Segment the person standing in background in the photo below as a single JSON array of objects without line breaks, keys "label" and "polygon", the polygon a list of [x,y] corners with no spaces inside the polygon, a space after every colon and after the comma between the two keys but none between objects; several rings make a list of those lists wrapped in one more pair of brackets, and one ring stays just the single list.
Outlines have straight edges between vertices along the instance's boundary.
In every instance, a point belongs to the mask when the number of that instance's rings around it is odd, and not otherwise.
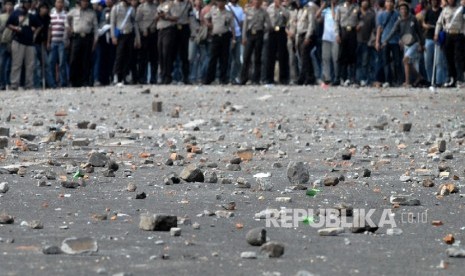
[{"label": "person standing in background", "polygon": [[238,0],[230,0],[226,8],[227,10],[231,11],[234,17],[235,35],[235,41],[238,42],[231,45],[231,50],[229,56],[228,68],[229,74],[230,84],[239,84],[240,80],[239,78],[239,74],[241,70],[242,64],[241,60],[242,44],[240,43],[242,40],[242,29],[244,18],[244,12],[242,7],[237,4]]},{"label": "person standing in background", "polygon": [[80,0],[76,8],[72,9],[67,16],[66,27],[71,38],[70,69],[70,83],[72,87],[90,86],[90,81],[91,57],[98,38],[98,23],[96,14],[93,10],[89,8],[89,0]]},{"label": "person standing in background", "polygon": [[190,34],[190,18],[192,15],[192,6],[189,0],[174,0],[173,9],[173,14],[176,18],[175,40],[176,52],[177,56],[181,62],[182,82],[185,84],[192,84],[189,80],[189,69],[188,50]]},{"label": "person standing in background", "polygon": [[271,25],[269,32],[269,37],[266,77],[266,81],[269,85],[274,83],[274,73],[276,60],[278,60],[279,66],[279,84],[289,84],[289,57],[287,47],[287,39],[286,28],[290,16],[288,10],[281,5],[281,0],[275,0],[268,8],[267,11],[270,17]]},{"label": "person standing in background", "polygon": [[241,70],[241,77],[240,84],[242,85],[246,84],[249,79],[249,70],[251,65],[252,53],[254,57],[252,84],[259,84],[261,75],[262,53],[264,34],[272,26],[267,12],[262,7],[263,0],[252,0],[252,6],[248,9],[246,11],[245,19],[243,25],[243,32],[247,32],[242,38],[242,43],[245,47],[243,59],[243,66]]},{"label": "person standing in background", "polygon": [[25,80],[25,89],[29,89],[33,88],[34,82],[34,65],[36,54],[34,44],[34,35],[42,25],[35,15],[29,13],[29,9],[31,8],[31,0],[22,0],[22,5],[11,14],[6,24],[8,28],[14,32],[12,47],[12,54],[11,83],[10,90],[17,90],[20,84],[21,72],[24,64]]},{"label": "person standing in background", "polygon": [[307,2],[299,11],[297,17],[297,38],[296,38],[299,51],[300,61],[300,73],[297,84],[302,85],[314,85],[316,81],[314,73],[313,63],[310,55],[312,50],[315,46],[316,40],[316,14],[318,7],[315,3],[311,2]]},{"label": "person standing in background", "polygon": [[[65,47],[68,49],[69,43],[65,29],[66,15],[64,8],[64,0],[55,0],[55,9],[52,10],[51,15],[51,21],[48,35],[47,48],[49,51],[47,71],[47,83],[52,88],[57,88],[57,76],[59,80],[60,87],[66,87],[68,78],[67,73],[67,60]],[[58,65],[58,73],[60,74],[56,75],[56,66]]]},{"label": "person standing in background", "polygon": [[7,21],[13,11],[13,0],[6,0],[4,3],[3,12],[0,16],[0,78],[0,90],[5,90],[10,83],[11,63],[11,46],[13,33],[7,26]]},{"label": "person standing in background", "polygon": [[[136,15],[136,21],[138,25],[141,38],[141,48],[139,52],[139,57],[138,61],[139,65],[139,84],[146,84],[147,80],[151,84],[157,84],[158,68],[157,34],[156,23],[156,17],[157,4],[155,4],[153,0],[144,0],[144,2],[138,7]],[[150,80],[148,80],[148,73],[147,75],[148,64],[150,64]]]}]

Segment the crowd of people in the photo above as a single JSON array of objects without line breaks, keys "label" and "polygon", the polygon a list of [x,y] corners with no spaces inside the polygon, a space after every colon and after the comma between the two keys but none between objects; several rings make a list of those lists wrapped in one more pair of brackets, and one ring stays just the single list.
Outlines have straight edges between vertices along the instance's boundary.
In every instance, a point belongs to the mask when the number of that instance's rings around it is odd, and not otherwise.
[{"label": "crowd of people", "polygon": [[71,4],[66,0],[21,0],[19,4],[9,0],[3,0],[0,18],[0,89],[74,87],[119,84],[171,84],[175,83],[194,84],[283,84],[335,86],[391,86],[418,87],[429,85],[460,88],[464,79],[465,49],[465,0],[416,0],[412,2],[389,0],[282,0],[238,2],[238,0],[119,0],[81,0]]}]

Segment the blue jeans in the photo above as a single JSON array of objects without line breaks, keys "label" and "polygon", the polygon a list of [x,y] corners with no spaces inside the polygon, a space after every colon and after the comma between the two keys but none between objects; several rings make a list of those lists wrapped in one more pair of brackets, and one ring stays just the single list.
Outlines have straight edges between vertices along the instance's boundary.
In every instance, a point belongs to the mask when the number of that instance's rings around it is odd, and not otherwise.
[{"label": "blue jeans", "polygon": [[381,51],[380,60],[379,65],[381,70],[378,71],[378,75],[377,80],[381,82],[387,82],[393,85],[400,85],[403,81],[403,71],[401,63],[401,53],[399,44],[394,44],[388,43]]},{"label": "blue jeans", "polygon": [[[447,70],[444,53],[442,47],[436,47],[437,51],[438,49],[436,60],[435,83],[440,85],[446,82],[447,76]],[[435,42],[430,39],[426,39],[425,44],[425,51],[424,55],[425,63],[425,67],[428,81],[431,82],[433,69],[434,60]]]},{"label": "blue jeans", "polygon": [[363,81],[370,85],[375,79],[375,66],[377,62],[377,56],[375,48],[372,46],[368,46],[368,43],[359,42],[357,47],[357,51],[356,56],[357,54],[356,78],[357,82]]},{"label": "blue jeans", "polygon": [[61,87],[67,87],[67,73],[66,54],[65,47],[63,42],[52,42],[51,45],[50,52],[48,57],[47,76],[47,82],[50,87],[55,88],[57,87],[56,82],[56,77],[55,73],[56,65],[59,64],[59,79]]},{"label": "blue jeans", "polygon": [[188,59],[190,64],[189,77],[190,82],[195,83],[200,83],[204,79],[206,70],[204,64],[207,59],[208,52],[207,51],[207,47],[205,42],[198,44],[191,39],[189,43]]},{"label": "blue jeans", "polygon": [[241,50],[242,46],[241,42],[242,40],[242,36],[236,36],[235,38],[236,42],[235,45],[231,44],[231,49],[229,59],[229,65],[228,67],[230,71],[229,70],[229,75],[230,81],[231,83],[238,82],[239,82],[241,67],[242,67],[241,56]]},{"label": "blue jeans", "polygon": [[11,54],[12,53],[7,50],[7,45],[5,44],[0,44],[0,88],[3,88],[7,87],[5,86],[10,84],[11,63]]}]

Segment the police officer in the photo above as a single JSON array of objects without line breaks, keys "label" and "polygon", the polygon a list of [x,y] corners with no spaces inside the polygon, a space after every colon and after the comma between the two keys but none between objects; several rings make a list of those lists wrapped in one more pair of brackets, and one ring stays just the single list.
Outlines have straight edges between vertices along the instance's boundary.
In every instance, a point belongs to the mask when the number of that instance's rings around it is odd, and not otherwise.
[{"label": "police officer", "polygon": [[266,9],[270,17],[271,24],[271,28],[269,32],[268,54],[267,59],[266,82],[270,84],[274,82],[274,72],[276,60],[278,58],[279,66],[279,82],[282,84],[287,84],[289,80],[289,57],[287,47],[287,36],[286,29],[290,16],[289,12],[285,7],[281,5],[281,0],[274,0],[274,2]]},{"label": "police officer", "polygon": [[289,57],[289,66],[290,80],[291,84],[295,84],[297,82],[298,72],[298,68],[296,50],[296,36],[297,20],[298,6],[296,0],[289,0],[290,2],[287,6],[289,13],[289,18],[288,23],[286,27],[287,37],[287,46]]},{"label": "police officer", "polygon": [[116,75],[117,79],[116,83],[123,83],[127,74],[129,73],[129,67],[131,59],[132,59],[133,47],[138,48],[140,45],[140,39],[139,30],[136,22],[135,21],[135,9],[127,3],[126,0],[120,0],[120,3],[113,7],[110,15],[111,33],[112,42],[116,47],[116,57],[113,72]]},{"label": "police officer", "polygon": [[234,18],[232,12],[225,9],[225,0],[217,0],[216,4],[205,17],[207,24],[211,30],[211,45],[210,58],[208,66],[207,74],[203,84],[210,84],[215,79],[218,60],[219,60],[220,76],[220,84],[228,84],[227,72],[227,68],[231,42],[236,44],[235,37],[235,33]]},{"label": "police officer", "polygon": [[89,84],[91,60],[92,52],[96,45],[98,37],[98,23],[96,14],[89,6],[89,0],[80,0],[77,7],[72,9],[67,15],[66,26],[71,38],[70,71],[69,73],[70,77],[70,83],[72,87],[88,86]]},{"label": "police officer", "polygon": [[252,80],[252,84],[259,84],[261,73],[261,57],[263,42],[264,32],[270,28],[271,22],[268,13],[261,7],[263,0],[252,0],[252,5],[246,12],[245,19],[243,25],[243,30],[245,33],[242,39],[242,43],[245,47],[243,59],[243,66],[241,72],[241,77],[240,84],[245,85],[249,78],[249,71],[251,63],[252,54],[254,54],[254,68]]},{"label": "police officer", "polygon": [[171,84],[172,78],[173,65],[176,52],[175,47],[176,24],[177,18],[173,14],[173,2],[168,0],[161,0],[159,5],[157,8],[157,20],[158,40],[157,44],[158,48],[161,76],[161,84]]},{"label": "police officer", "polygon": [[465,40],[463,32],[465,24],[464,19],[464,7],[456,4],[456,0],[447,0],[448,4],[442,11],[436,24],[434,40],[438,42],[439,31],[446,31],[445,40],[445,53],[447,61],[449,77],[449,81],[443,86],[448,87],[455,87],[458,81],[463,82],[463,65]]},{"label": "police officer", "polygon": [[339,59],[338,57],[340,72],[340,76],[343,80],[345,86],[355,82],[355,69],[357,55],[353,54],[357,46],[357,35],[356,28],[359,22],[359,7],[357,3],[352,3],[352,0],[347,0],[343,3],[342,3],[336,8],[335,25],[336,42],[340,45],[339,52]]},{"label": "police officer", "polygon": [[297,15],[297,21],[296,36],[297,46],[299,51],[300,61],[300,68],[301,68],[297,84],[302,85],[315,85],[315,78],[313,66],[310,56],[312,50],[316,44],[316,12],[318,8],[313,2],[309,2],[300,9]]},{"label": "police officer", "polygon": [[177,18],[176,23],[175,36],[177,56],[178,56],[182,64],[181,69],[183,81],[184,84],[190,84],[189,77],[189,71],[188,48],[190,36],[190,16],[192,16],[192,6],[189,0],[174,0],[173,15]]},{"label": "police officer", "polygon": [[157,7],[153,0],[145,0],[138,8],[136,14],[136,21],[138,25],[141,38],[141,47],[139,59],[139,83],[143,84],[147,83],[147,66],[150,62],[150,84],[157,84],[158,64],[157,37],[157,32],[155,19]]}]

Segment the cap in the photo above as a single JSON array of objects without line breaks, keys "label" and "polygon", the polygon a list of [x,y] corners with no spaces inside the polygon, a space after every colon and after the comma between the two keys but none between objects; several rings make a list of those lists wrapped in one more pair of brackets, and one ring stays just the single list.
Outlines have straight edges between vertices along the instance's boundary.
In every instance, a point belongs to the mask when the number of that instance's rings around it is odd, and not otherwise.
[{"label": "cap", "polygon": [[93,4],[99,4],[100,2],[100,0],[91,0],[90,3]]},{"label": "cap", "polygon": [[405,2],[406,1],[403,1],[399,2],[398,6],[399,10],[402,6],[404,6],[408,9],[410,9],[410,7],[409,3]]}]

